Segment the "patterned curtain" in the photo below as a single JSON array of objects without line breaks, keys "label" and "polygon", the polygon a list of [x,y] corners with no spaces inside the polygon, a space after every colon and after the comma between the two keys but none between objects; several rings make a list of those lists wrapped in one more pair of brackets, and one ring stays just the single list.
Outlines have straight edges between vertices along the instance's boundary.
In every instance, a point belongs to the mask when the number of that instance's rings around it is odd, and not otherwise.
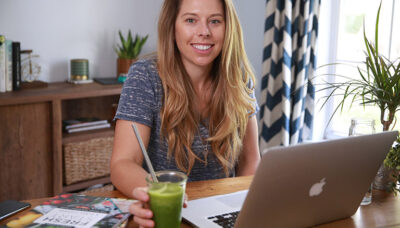
[{"label": "patterned curtain", "polygon": [[267,0],[266,5],[266,12],[263,57],[263,75],[261,85],[260,138],[260,145],[261,151],[271,146],[296,144],[312,137],[312,128],[315,90],[309,79],[315,69],[316,65],[315,47],[318,29],[318,20],[320,0]]}]

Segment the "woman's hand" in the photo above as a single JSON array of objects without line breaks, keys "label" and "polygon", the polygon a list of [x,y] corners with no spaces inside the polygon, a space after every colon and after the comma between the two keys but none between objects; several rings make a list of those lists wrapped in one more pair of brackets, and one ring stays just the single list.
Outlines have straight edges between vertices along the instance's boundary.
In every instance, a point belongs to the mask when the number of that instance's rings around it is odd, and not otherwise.
[{"label": "woman's hand", "polygon": [[[138,187],[133,190],[133,197],[139,202],[132,203],[129,209],[130,213],[134,215],[134,220],[138,225],[139,223],[139,227],[154,227],[155,224],[154,221],[150,219],[154,216],[152,212],[149,208],[149,200],[150,198],[147,192],[148,192],[148,188],[146,187]],[[187,207],[187,203],[188,197],[186,193],[185,192],[183,207],[185,208]]]},{"label": "woman's hand", "polygon": [[150,198],[147,192],[149,188],[145,187],[138,187],[133,190],[133,198],[139,201],[134,203],[129,208],[130,213],[134,215],[134,220],[138,225],[139,223],[139,227],[154,227],[155,224],[154,221],[150,219],[153,217],[153,213],[149,208],[149,200]]}]

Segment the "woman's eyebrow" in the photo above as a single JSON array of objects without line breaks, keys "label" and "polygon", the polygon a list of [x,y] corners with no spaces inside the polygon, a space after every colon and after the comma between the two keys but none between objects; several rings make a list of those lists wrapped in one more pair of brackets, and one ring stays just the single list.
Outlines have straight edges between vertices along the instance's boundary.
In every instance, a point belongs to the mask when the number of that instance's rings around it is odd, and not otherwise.
[{"label": "woman's eyebrow", "polygon": [[[187,12],[189,13],[185,13],[180,16],[199,16],[195,13],[193,13]],[[210,17],[224,17],[223,14],[219,13],[214,13],[216,14],[211,14]]]},{"label": "woman's eyebrow", "polygon": [[215,13],[217,14],[211,14],[210,17],[224,17],[224,15],[220,13]]},{"label": "woman's eyebrow", "polygon": [[182,14],[182,16],[197,16],[197,14],[193,13],[186,13]]}]

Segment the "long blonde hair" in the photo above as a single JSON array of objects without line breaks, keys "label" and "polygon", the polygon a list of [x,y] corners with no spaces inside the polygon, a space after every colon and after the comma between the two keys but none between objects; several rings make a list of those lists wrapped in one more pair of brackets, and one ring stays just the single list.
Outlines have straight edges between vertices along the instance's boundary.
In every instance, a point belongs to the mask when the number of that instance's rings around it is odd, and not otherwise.
[{"label": "long blonde hair", "polygon": [[[207,141],[211,143],[212,150],[218,160],[223,167],[226,175],[234,168],[240,154],[249,116],[255,112],[254,100],[250,95],[254,90],[255,78],[247,57],[244,47],[242,31],[239,20],[231,0],[221,0],[225,11],[225,38],[221,53],[214,61],[212,72],[213,78],[211,83],[212,93],[208,108],[209,118],[208,130],[210,135]],[[201,119],[193,103],[196,94],[182,62],[179,51],[175,42],[175,23],[182,0],[165,0],[161,12],[158,23],[158,37],[157,64],[164,91],[163,104],[161,111],[161,132],[168,144],[168,157],[174,156],[177,167],[189,174],[196,160],[203,162],[191,149],[195,135],[199,133],[198,127]]]}]

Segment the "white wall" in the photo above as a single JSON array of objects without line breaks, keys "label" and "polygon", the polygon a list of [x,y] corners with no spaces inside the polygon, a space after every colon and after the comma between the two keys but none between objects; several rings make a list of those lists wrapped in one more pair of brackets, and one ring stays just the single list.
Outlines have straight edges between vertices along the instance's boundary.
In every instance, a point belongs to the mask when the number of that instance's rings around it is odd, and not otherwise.
[{"label": "white wall", "polygon": [[245,45],[248,57],[252,65],[253,65],[256,76],[257,83],[256,94],[257,100],[260,101],[260,92],[262,72],[262,58],[264,39],[264,24],[265,10],[266,0],[232,0],[235,4],[243,30],[244,36]]},{"label": "white wall", "polygon": [[68,78],[68,63],[71,58],[85,58],[89,59],[91,77],[108,77],[116,75],[116,55],[113,48],[117,41],[117,33],[118,29],[126,31],[130,28],[134,32],[142,35],[150,34],[148,42],[144,47],[143,53],[154,50],[156,39],[156,19],[160,1],[156,0],[119,0],[115,1],[107,0],[70,0],[66,1],[56,0],[0,0],[0,33],[13,40],[20,41],[22,49],[33,49],[35,53],[40,55],[40,64],[42,68],[42,74],[40,79],[48,82],[63,81]]},{"label": "white wall", "polygon": [[[151,52],[156,50],[157,31],[156,27],[159,10],[162,2],[161,0],[70,0],[66,1],[58,0],[0,0],[0,33],[12,40],[21,41],[21,49],[33,49],[35,53],[40,55],[38,61],[42,67],[42,73],[39,79],[48,82],[65,81],[68,77],[68,61],[73,58],[85,58],[89,59],[91,77],[113,77],[116,73],[116,55],[112,47],[118,42],[117,32],[120,29],[126,32],[129,28],[134,33],[142,35],[149,34],[149,38],[143,49],[141,54]],[[254,67],[257,77],[261,78],[261,69],[263,41],[264,15],[265,1],[261,0],[246,1],[242,0],[234,0],[244,31],[246,49],[250,60]]]}]

